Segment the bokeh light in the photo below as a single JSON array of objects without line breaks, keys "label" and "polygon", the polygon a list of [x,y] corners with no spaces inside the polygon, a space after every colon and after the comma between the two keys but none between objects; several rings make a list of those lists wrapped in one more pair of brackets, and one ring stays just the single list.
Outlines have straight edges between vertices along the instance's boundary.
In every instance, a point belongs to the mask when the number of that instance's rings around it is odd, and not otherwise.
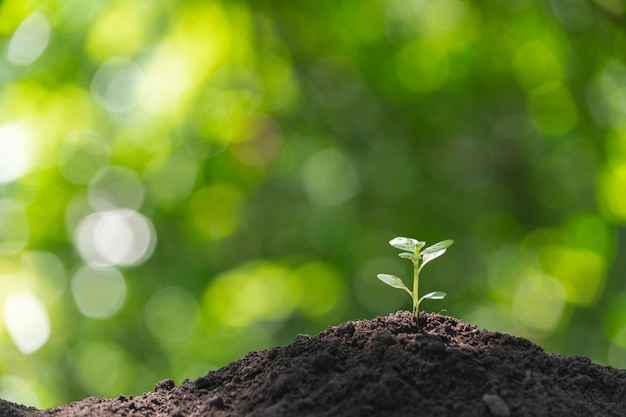
[{"label": "bokeh light", "polygon": [[121,113],[130,111],[140,103],[146,89],[144,77],[140,67],[136,64],[126,58],[120,57],[114,57],[109,59],[99,68],[94,77],[91,86],[91,91],[94,98],[103,108],[112,113]]},{"label": "bokeh light", "polygon": [[166,344],[181,343],[187,340],[195,330],[199,321],[199,308],[195,296],[189,292],[179,288],[166,288],[153,295],[148,302],[145,308],[145,316],[146,324],[151,333]]},{"label": "bokeh light", "polygon": [[45,50],[49,42],[51,31],[51,25],[47,18],[40,12],[36,11],[25,18],[13,34],[7,50],[7,60],[14,65],[27,65],[31,64],[38,59]]},{"label": "bokeh light", "polygon": [[30,293],[15,293],[6,298],[4,305],[4,320],[8,331],[11,338],[19,350],[25,354],[30,354],[41,348],[47,341],[50,336],[51,331],[50,320],[47,312],[43,304],[37,297]]},{"label": "bokeh light", "polygon": [[72,293],[77,306],[81,313],[88,317],[100,319],[108,318],[117,313],[123,305],[126,298],[127,288],[125,280],[122,274],[114,268],[100,268],[96,269],[88,266],[82,266],[74,273],[71,283]]},{"label": "bokeh light", "polygon": [[131,170],[127,168],[119,166],[110,166],[100,170],[90,179],[88,191],[90,204],[97,210],[120,209],[124,208],[134,210],[139,209],[144,201],[145,192],[143,184],[137,174]]},{"label": "bokeh light", "polygon": [[35,147],[32,136],[32,131],[27,125],[15,123],[0,126],[0,183],[5,183],[13,181],[23,176],[30,168],[34,158]]},{"label": "bokeh light", "polygon": [[327,149],[314,154],[307,162],[304,167],[302,175],[304,188],[310,198],[315,202],[322,205],[334,205],[339,204],[347,200],[353,196],[358,192],[360,183],[358,173],[350,160],[338,150],[331,149]]},{"label": "bokeh light", "polygon": [[192,228],[205,237],[209,239],[217,239],[225,237],[234,232],[240,224],[244,204],[243,195],[237,187],[230,184],[216,184],[201,188],[194,193],[191,203],[191,214]]},{"label": "bokeh light", "polygon": [[89,215],[79,224],[75,234],[75,244],[84,260],[92,266],[136,265],[146,261],[152,255],[156,242],[156,235],[152,223],[143,215],[132,210],[124,209],[119,209],[100,212]]},{"label": "bokeh light", "polygon": [[342,305],[346,298],[346,288],[345,283],[337,271],[325,264],[320,262],[310,262],[304,264],[294,271],[291,279],[296,280],[301,288],[300,295],[298,299],[298,309],[304,315],[313,319],[318,318],[328,319],[329,314],[344,310]]},{"label": "bokeh light", "polygon": [[[512,308],[513,317],[521,322],[520,324],[530,329],[542,332],[551,332],[559,325],[565,305],[565,291],[559,282],[549,277],[543,276],[529,276],[522,281],[515,292]],[[540,310],[537,306],[541,306]]]},{"label": "bokeh light", "polygon": [[203,309],[210,319],[235,327],[241,327],[248,326],[256,322],[285,320],[292,312],[296,305],[296,300],[302,290],[298,283],[290,282],[288,270],[280,265],[265,263],[243,265],[236,269],[225,273],[213,280],[206,290],[203,299]]}]

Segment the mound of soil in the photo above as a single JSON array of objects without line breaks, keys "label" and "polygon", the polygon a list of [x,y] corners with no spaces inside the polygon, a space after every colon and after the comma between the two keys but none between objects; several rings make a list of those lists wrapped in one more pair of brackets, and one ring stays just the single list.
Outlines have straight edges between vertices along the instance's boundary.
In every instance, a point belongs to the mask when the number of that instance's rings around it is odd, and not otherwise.
[{"label": "mound of soil", "polygon": [[593,364],[587,357],[566,357],[545,352],[538,346],[525,339],[479,329],[450,317],[434,314],[420,314],[420,327],[410,312],[399,312],[388,316],[331,327],[315,337],[299,335],[291,345],[250,353],[243,358],[192,382],[188,380],[177,386],[171,379],[158,382],[154,391],[135,397],[122,395],[114,399],[91,397],[81,401],[45,410],[39,410],[5,402],[0,405],[0,416],[49,417],[82,416],[287,416],[542,416],[626,416],[626,371]]}]

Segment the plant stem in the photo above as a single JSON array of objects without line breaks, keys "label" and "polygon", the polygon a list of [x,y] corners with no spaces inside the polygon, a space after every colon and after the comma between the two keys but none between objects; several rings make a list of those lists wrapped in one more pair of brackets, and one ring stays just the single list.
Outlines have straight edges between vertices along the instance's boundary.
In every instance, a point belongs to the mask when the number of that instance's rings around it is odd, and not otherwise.
[{"label": "plant stem", "polygon": [[413,295],[413,313],[417,320],[418,318],[419,300],[418,296],[419,278],[419,252],[417,258],[413,263],[414,267]]}]

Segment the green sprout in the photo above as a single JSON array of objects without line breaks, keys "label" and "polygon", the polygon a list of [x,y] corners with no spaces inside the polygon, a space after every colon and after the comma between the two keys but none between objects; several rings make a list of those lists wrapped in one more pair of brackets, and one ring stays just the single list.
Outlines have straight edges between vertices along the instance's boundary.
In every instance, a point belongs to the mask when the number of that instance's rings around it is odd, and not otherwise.
[{"label": "green sprout", "polygon": [[395,275],[385,274],[378,274],[377,277],[386,284],[392,287],[401,289],[407,292],[411,297],[413,301],[413,314],[418,319],[419,306],[422,300],[427,299],[442,299],[446,296],[445,292],[438,291],[430,292],[418,299],[419,278],[419,274],[424,266],[429,262],[445,253],[446,251],[454,242],[453,240],[444,240],[422,250],[426,243],[412,238],[400,237],[396,237],[389,242],[390,245],[405,252],[400,253],[399,256],[412,261],[414,269],[413,291],[409,290],[401,279]]}]

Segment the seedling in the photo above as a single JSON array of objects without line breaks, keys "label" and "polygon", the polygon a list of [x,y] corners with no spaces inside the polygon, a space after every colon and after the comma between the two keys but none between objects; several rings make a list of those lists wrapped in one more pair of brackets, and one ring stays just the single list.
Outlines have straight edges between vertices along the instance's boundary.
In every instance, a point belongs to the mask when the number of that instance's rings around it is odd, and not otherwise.
[{"label": "seedling", "polygon": [[389,242],[390,245],[403,251],[398,255],[402,258],[411,260],[413,264],[414,276],[413,287],[413,291],[409,290],[401,279],[395,275],[385,274],[378,274],[377,277],[386,284],[406,291],[411,297],[413,301],[413,314],[418,319],[419,306],[422,300],[427,299],[431,299],[436,300],[445,298],[446,293],[439,291],[430,292],[418,299],[419,278],[419,274],[424,266],[429,262],[444,254],[446,251],[454,242],[453,240],[445,240],[424,249],[425,243],[412,238],[396,237]]}]

